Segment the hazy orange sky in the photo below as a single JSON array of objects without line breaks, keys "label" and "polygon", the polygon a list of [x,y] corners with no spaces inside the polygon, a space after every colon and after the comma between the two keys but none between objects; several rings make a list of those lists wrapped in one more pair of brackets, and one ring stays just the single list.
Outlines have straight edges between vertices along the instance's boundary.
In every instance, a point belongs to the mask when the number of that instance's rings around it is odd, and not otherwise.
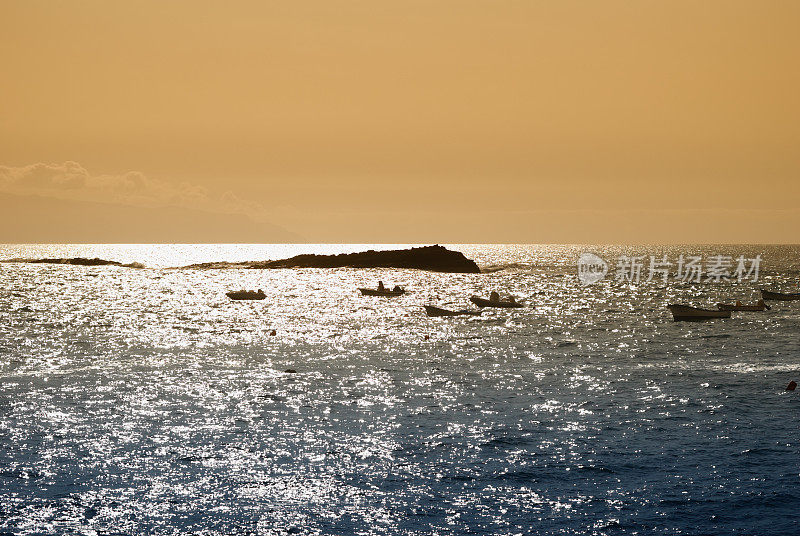
[{"label": "hazy orange sky", "polygon": [[179,207],[172,223],[182,240],[207,241],[210,235],[179,214],[192,210],[208,214],[220,231],[213,240],[237,241],[246,216],[264,226],[263,242],[290,240],[353,242],[796,242],[800,219],[800,41],[800,1],[772,1],[398,1],[74,1],[0,0],[0,214],[0,241],[20,241],[26,222],[6,215],[21,195],[30,204],[42,197],[56,229],[59,219],[85,214],[73,241],[116,241],[132,212]]}]

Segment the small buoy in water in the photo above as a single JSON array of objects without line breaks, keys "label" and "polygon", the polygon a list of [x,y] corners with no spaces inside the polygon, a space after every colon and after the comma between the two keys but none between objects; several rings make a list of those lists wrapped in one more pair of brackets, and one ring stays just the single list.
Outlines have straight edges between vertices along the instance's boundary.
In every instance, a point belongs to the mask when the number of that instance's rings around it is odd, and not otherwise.
[{"label": "small buoy in water", "polygon": [[790,381],[786,388],[787,391],[793,391],[795,390],[797,386],[797,382],[793,380],[791,381]]},{"label": "small buoy in water", "polygon": [[287,369],[283,372],[288,373],[296,373],[298,372],[294,369]]},{"label": "small buoy in water", "polygon": [[270,331],[270,336],[276,336],[277,333],[274,329]]},{"label": "small buoy in water", "polygon": [[429,335],[425,335],[424,338],[424,340],[429,340],[430,338],[430,336]]}]

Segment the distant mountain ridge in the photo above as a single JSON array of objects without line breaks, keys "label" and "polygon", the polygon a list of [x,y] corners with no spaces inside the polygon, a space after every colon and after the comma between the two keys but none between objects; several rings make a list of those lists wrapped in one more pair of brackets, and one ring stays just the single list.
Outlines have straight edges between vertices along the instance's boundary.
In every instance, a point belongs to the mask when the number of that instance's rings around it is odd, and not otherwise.
[{"label": "distant mountain ridge", "polygon": [[0,193],[0,206],[6,207],[0,213],[0,243],[274,243],[303,241],[301,237],[277,225],[256,222],[242,214],[226,214],[179,207],[162,207],[154,208],[61,199],[31,195]]}]

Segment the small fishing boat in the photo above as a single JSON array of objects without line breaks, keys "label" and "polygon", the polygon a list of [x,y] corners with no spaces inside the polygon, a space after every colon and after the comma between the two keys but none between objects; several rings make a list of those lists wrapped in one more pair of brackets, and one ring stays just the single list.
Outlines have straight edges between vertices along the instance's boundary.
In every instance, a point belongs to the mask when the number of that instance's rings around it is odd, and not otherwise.
[{"label": "small fishing boat", "polygon": [[406,291],[402,288],[398,290],[391,290],[387,289],[381,290],[365,288],[360,288],[358,289],[363,296],[371,296],[394,297],[403,295]]},{"label": "small fishing boat", "polygon": [[673,315],[674,321],[701,321],[719,318],[730,318],[732,312],[728,310],[712,310],[692,307],[684,305],[673,304],[667,306]]},{"label": "small fishing boat", "polygon": [[227,292],[226,294],[230,299],[239,301],[240,300],[261,300],[265,299],[266,295],[260,288],[258,291],[247,290],[233,291]]},{"label": "small fishing boat", "polygon": [[512,299],[502,300],[495,300],[487,299],[476,296],[470,297],[470,301],[479,307],[511,308],[519,308],[523,307],[523,304],[517,302]]},{"label": "small fishing boat", "polygon": [[800,300],[800,293],[784,293],[772,292],[761,289],[762,300],[783,301],[791,301]]},{"label": "small fishing boat", "polygon": [[745,312],[750,311],[762,311],[770,309],[770,307],[764,303],[763,298],[755,304],[751,305],[744,305],[737,301],[736,304],[732,304],[718,303],[717,306],[719,310],[726,311],[741,311]]},{"label": "small fishing boat", "polygon": [[448,317],[469,315],[476,316],[480,315],[482,311],[468,310],[462,310],[454,311],[433,306],[429,305],[424,306],[427,316],[432,317]]}]

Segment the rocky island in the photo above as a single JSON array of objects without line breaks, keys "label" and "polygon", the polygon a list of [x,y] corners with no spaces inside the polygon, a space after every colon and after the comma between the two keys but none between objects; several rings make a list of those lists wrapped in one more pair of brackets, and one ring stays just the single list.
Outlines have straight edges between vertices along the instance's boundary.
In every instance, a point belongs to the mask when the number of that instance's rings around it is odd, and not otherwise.
[{"label": "rocky island", "polygon": [[78,257],[74,258],[35,258],[27,259],[21,258],[5,259],[0,262],[11,263],[49,264],[57,264],[79,266],[113,266],[129,268],[143,268],[144,266],[140,263],[135,262],[131,263],[124,263],[117,261],[108,260],[97,258],[89,258]]},{"label": "rocky island", "polygon": [[474,261],[469,259],[460,252],[449,250],[441,245],[434,245],[401,250],[369,251],[348,254],[328,255],[304,254],[281,260],[256,261],[237,263],[206,263],[190,265],[184,268],[239,268],[262,269],[291,268],[401,268],[454,273],[480,273],[480,269]]}]

